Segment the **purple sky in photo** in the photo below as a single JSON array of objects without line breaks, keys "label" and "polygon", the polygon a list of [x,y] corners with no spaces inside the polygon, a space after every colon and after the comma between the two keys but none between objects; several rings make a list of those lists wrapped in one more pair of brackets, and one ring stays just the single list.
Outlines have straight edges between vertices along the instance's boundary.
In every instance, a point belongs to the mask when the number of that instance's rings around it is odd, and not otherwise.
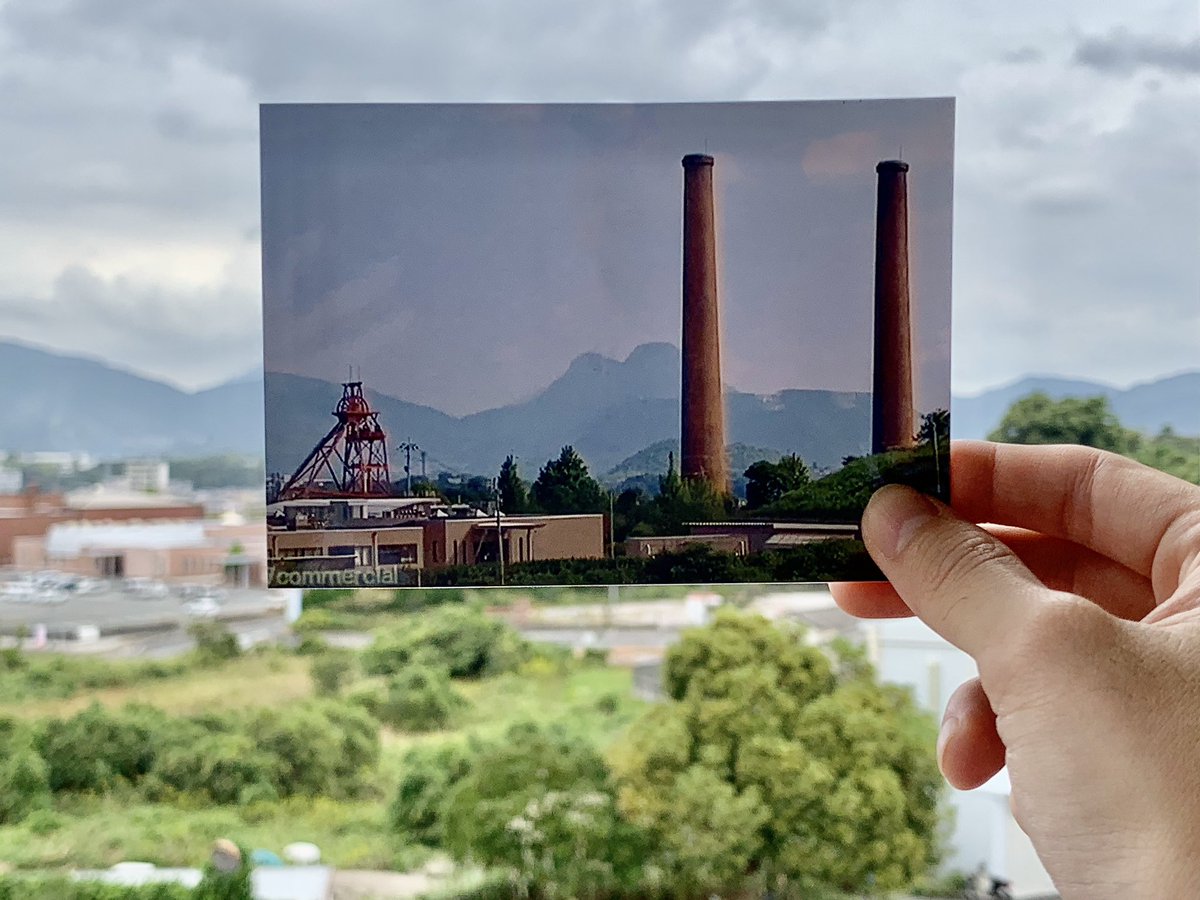
[{"label": "purple sky in photo", "polygon": [[917,408],[925,412],[948,402],[954,109],[950,99],[641,105],[266,105],[261,114],[265,357],[267,370],[341,381],[353,365],[372,389],[459,415],[527,399],[555,380],[580,353],[597,352],[622,360],[637,345],[656,340],[680,344],[682,155],[706,151],[714,155],[725,384],[762,395],[789,388],[870,391],[876,161],[901,155],[909,162],[910,236]]}]

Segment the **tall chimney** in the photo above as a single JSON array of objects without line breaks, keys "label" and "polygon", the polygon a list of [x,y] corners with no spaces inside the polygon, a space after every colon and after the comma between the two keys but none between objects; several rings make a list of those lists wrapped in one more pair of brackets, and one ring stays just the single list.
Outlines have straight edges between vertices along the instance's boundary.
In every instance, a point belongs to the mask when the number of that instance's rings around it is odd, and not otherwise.
[{"label": "tall chimney", "polygon": [[684,157],[683,260],[681,473],[684,478],[705,479],[722,495],[730,492],[729,472],[725,454],[724,406],[720,362],[720,333],[712,175],[714,159],[709,155],[692,154]]},{"label": "tall chimney", "polygon": [[872,453],[880,453],[891,449],[911,447],[915,445],[909,282],[907,183],[908,164],[899,160],[884,160],[876,166],[878,177],[875,276],[875,294],[872,423]]}]

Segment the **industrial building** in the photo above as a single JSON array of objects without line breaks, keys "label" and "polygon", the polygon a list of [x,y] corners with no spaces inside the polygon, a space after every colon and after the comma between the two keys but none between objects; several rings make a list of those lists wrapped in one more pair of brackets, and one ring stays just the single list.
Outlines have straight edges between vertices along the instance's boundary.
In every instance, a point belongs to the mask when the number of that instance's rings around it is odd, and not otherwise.
[{"label": "industrial building", "polygon": [[553,559],[601,559],[605,554],[605,521],[601,514],[557,515],[496,515],[462,504],[447,504],[436,498],[314,498],[280,501],[268,507],[267,551],[270,570],[297,572],[362,572],[365,583],[419,584],[421,572],[456,565],[499,564],[499,552],[506,565]]},{"label": "industrial building", "polygon": [[703,545],[715,550],[741,556],[772,550],[780,550],[809,543],[834,539],[854,539],[860,536],[858,526],[851,524],[821,523],[799,523],[767,521],[685,522],[690,533],[683,535],[628,538],[624,545],[626,555],[633,557],[652,557],[664,552],[678,552],[689,546]]}]

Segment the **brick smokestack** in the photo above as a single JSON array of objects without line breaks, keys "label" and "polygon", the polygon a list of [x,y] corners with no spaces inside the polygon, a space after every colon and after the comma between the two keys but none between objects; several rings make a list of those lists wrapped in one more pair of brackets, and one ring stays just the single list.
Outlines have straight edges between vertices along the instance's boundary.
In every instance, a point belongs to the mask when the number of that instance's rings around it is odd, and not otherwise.
[{"label": "brick smokestack", "polygon": [[706,480],[721,494],[729,494],[730,484],[725,452],[724,406],[720,361],[720,333],[713,192],[713,157],[692,153],[684,157],[683,253],[681,474],[685,477]]},{"label": "brick smokestack", "polygon": [[876,237],[872,422],[872,453],[879,453],[890,449],[914,446],[913,374],[910,313],[907,190],[908,163],[897,160],[884,160],[877,165],[878,181]]}]

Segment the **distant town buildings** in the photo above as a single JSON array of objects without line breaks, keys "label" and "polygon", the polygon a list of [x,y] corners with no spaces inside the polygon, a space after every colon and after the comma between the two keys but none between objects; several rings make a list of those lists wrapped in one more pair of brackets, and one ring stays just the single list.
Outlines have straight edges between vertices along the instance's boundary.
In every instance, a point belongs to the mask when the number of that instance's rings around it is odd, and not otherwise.
[{"label": "distant town buildings", "polygon": [[52,525],[79,522],[124,522],[158,520],[194,520],[204,518],[204,508],[200,505],[181,498],[108,489],[98,486],[67,494],[42,492],[33,487],[18,493],[0,494],[0,565],[14,565],[14,542],[21,537],[43,538]]},{"label": "distant town buildings", "polygon": [[265,534],[261,524],[194,519],[147,521],[81,521],[53,523],[43,534],[17,537],[13,542],[13,562],[16,568],[26,570],[52,570],[75,575],[114,578],[145,578],[169,583],[173,581],[220,584],[243,587],[265,585]]},{"label": "distant town buildings", "polygon": [[0,494],[14,494],[20,492],[23,487],[23,472],[18,469],[0,466]]}]

